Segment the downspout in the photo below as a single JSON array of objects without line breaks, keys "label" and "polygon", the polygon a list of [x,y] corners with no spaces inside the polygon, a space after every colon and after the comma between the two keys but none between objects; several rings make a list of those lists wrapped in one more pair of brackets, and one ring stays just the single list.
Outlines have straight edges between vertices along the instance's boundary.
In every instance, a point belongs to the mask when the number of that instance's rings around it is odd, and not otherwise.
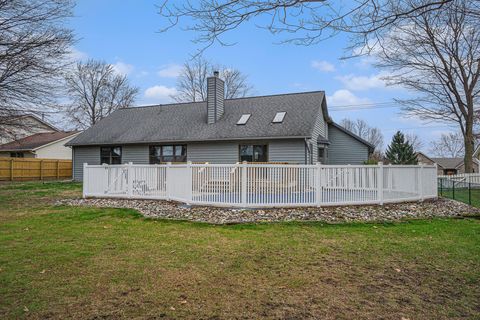
[{"label": "downspout", "polygon": [[75,181],[75,177],[74,172],[75,172],[74,167],[75,169],[75,150],[73,146],[69,146],[72,150],[72,181]]},{"label": "downspout", "polygon": [[312,155],[311,151],[308,145],[308,139],[306,138],[304,138],[305,148],[305,164],[308,164],[308,157],[307,153],[310,153],[308,154]]}]

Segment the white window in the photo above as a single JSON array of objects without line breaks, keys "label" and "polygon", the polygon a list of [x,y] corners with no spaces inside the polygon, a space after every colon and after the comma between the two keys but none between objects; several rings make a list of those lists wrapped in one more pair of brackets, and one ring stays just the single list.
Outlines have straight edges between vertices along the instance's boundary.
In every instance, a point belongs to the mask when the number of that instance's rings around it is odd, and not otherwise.
[{"label": "white window", "polygon": [[275,123],[282,123],[286,114],[286,112],[277,112],[272,122]]},{"label": "white window", "polygon": [[245,125],[249,119],[251,115],[252,114],[243,114],[237,123],[237,125]]}]

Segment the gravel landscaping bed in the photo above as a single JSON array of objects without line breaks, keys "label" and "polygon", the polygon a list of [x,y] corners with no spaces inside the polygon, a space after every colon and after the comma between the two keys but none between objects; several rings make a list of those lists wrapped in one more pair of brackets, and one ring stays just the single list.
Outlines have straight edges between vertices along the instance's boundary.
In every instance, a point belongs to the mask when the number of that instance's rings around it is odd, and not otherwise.
[{"label": "gravel landscaping bed", "polygon": [[374,205],[358,206],[324,207],[284,208],[268,209],[240,209],[197,206],[189,207],[176,202],[153,200],[103,199],[69,199],[58,201],[56,205],[65,205],[136,209],[146,217],[152,218],[195,221],[216,224],[247,223],[252,222],[297,221],[322,221],[331,223],[361,221],[393,221],[410,218],[450,217],[480,214],[480,210],[456,201],[441,198],[437,200],[394,204],[387,204],[383,206]]}]

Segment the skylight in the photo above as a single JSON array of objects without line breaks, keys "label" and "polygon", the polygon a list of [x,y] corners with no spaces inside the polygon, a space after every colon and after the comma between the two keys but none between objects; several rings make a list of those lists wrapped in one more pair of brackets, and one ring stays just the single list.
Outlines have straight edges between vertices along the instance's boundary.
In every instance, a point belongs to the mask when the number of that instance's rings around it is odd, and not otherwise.
[{"label": "skylight", "polygon": [[275,123],[282,123],[286,114],[286,112],[277,112],[272,122]]},{"label": "skylight", "polygon": [[243,114],[239,120],[238,119],[237,125],[245,125],[249,119],[251,115],[252,114]]}]

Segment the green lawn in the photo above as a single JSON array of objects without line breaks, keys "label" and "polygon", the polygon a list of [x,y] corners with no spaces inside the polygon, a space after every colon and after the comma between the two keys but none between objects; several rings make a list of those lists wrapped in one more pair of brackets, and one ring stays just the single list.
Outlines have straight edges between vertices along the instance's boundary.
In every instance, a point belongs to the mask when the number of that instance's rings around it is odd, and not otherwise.
[{"label": "green lawn", "polygon": [[[479,208],[480,208],[480,188],[476,188],[478,189],[471,189],[470,191],[470,195],[468,189],[455,189],[455,192],[451,189],[445,189],[441,190],[441,192],[442,196],[448,198],[463,202]],[[439,193],[440,195],[440,191],[439,189]]]},{"label": "green lawn", "polygon": [[480,219],[441,219],[382,224],[355,224],[329,225],[318,223],[290,223],[218,226],[197,223],[147,220],[133,210],[60,207],[51,206],[53,199],[80,195],[80,185],[68,183],[0,184],[0,318],[64,319],[173,318],[210,319],[252,318],[395,319],[413,319],[478,318],[480,307]]}]

